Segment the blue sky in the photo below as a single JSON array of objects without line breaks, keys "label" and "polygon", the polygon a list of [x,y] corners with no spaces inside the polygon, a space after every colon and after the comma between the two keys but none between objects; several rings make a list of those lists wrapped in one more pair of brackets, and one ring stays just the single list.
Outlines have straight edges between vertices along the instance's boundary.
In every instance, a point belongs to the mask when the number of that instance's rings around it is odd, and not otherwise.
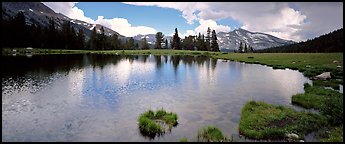
[{"label": "blue sky", "polygon": [[92,18],[93,20],[97,20],[97,17],[102,15],[106,19],[110,19],[115,17],[127,19],[133,26],[138,26],[142,25],[155,28],[158,31],[160,31],[166,34],[169,34],[174,32],[175,27],[182,31],[185,31],[189,29],[193,29],[197,26],[197,22],[192,25],[187,24],[185,19],[181,16],[181,12],[173,9],[163,8],[158,7],[140,6],[130,5],[117,2],[100,2],[102,3],[95,2],[89,3],[91,2],[81,2],[76,4],[76,6],[84,11],[85,16]]},{"label": "blue sky", "polygon": [[[146,26],[153,27],[157,30],[162,32],[166,34],[170,34],[174,32],[175,26],[180,31],[186,31],[191,29],[195,29],[198,25],[198,21],[193,24],[187,24],[185,19],[181,16],[181,12],[177,10],[173,9],[157,7],[144,6],[140,6],[125,4],[117,2],[100,2],[102,3],[95,2],[89,3],[91,2],[80,2],[75,5],[84,11],[85,16],[92,18],[93,20],[97,20],[97,17],[101,15],[108,19],[115,18],[113,17],[125,18],[134,26],[144,25]],[[231,19],[222,19],[217,22],[223,25],[227,25],[233,28],[238,28],[242,26],[239,22]]]},{"label": "blue sky", "polygon": [[198,33],[205,33],[208,27],[219,32],[228,32],[238,28],[242,28],[250,31],[270,34],[280,38],[289,40],[300,41],[316,37],[330,32],[343,27],[343,3],[339,2],[308,2],[298,2],[293,3],[289,2],[262,2],[260,3],[250,2],[152,2],[54,2],[44,2],[44,4],[51,8],[56,12],[59,12],[71,18],[85,21],[91,23],[103,25],[114,30],[127,37],[134,36],[138,34],[153,34],[157,32],[162,32],[166,35],[172,35],[175,28],[178,28],[181,37],[188,35],[194,35]]}]

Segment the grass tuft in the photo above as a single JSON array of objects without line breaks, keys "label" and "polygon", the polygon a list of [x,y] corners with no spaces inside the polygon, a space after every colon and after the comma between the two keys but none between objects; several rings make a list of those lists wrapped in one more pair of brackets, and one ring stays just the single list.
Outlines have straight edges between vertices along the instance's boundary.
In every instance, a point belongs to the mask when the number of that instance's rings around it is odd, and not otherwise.
[{"label": "grass tuft", "polygon": [[167,112],[162,108],[155,112],[151,110],[149,110],[141,114],[138,119],[139,124],[139,129],[141,133],[145,136],[150,136],[148,137],[153,138],[157,135],[160,135],[166,132],[166,130],[171,130],[172,127],[177,125],[178,124],[177,122],[178,118],[176,114],[171,112]]},{"label": "grass tuft", "polygon": [[227,138],[225,137],[220,129],[214,126],[208,126],[206,127],[205,127],[200,130],[199,129],[198,136],[198,141],[205,142],[222,142],[227,141]]}]

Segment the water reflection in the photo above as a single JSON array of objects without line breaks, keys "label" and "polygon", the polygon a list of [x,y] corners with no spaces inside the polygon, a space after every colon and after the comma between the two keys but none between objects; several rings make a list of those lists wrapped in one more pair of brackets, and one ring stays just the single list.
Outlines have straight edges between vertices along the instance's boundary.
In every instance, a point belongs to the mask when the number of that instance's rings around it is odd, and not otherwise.
[{"label": "water reflection", "polygon": [[[274,70],[269,67],[258,65],[251,65],[235,62],[224,62],[203,56],[173,56],[141,55],[122,56],[118,55],[103,55],[83,54],[81,55],[58,55],[40,56],[34,55],[29,58],[22,56],[4,56],[2,63],[2,135],[3,141],[177,141],[184,136],[193,141],[199,128],[211,124],[220,127],[226,135],[238,134],[238,124],[240,117],[240,111],[243,105],[251,99],[271,103],[291,106],[291,95],[303,92],[303,84],[310,81],[297,71],[287,70]],[[179,124],[169,132],[160,136],[146,137],[138,130],[137,117],[149,108],[157,109],[162,107],[179,115]]]}]

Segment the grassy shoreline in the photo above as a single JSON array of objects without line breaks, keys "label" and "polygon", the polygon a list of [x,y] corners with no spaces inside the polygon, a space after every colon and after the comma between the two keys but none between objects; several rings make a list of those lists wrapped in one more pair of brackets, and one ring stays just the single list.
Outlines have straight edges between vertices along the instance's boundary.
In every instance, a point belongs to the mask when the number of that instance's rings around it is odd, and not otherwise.
[{"label": "grassy shoreline", "polygon": [[[338,79],[342,79],[343,71],[343,53],[233,53],[215,52],[201,51],[179,50],[164,49],[138,50],[74,50],[52,49],[43,49],[35,48],[30,51],[32,55],[60,54],[81,54],[85,53],[104,54],[132,55],[147,55],[151,54],[156,55],[200,55],[209,56],[212,58],[243,62],[248,63],[260,64],[270,66],[276,69],[283,69],[287,68],[300,71],[306,76],[309,77],[314,76],[320,74],[325,71],[331,71]],[[2,55],[12,55],[12,52],[10,48],[2,48]],[[13,48],[17,50],[18,55],[26,55],[26,49],[22,48]]]}]

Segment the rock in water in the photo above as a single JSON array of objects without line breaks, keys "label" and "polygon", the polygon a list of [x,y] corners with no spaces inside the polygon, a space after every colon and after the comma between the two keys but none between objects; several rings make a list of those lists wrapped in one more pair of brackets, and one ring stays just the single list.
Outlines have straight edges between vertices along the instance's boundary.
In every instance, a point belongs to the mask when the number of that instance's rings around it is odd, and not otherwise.
[{"label": "rock in water", "polygon": [[322,79],[323,80],[332,78],[331,77],[331,72],[325,72],[319,75],[315,76],[315,79]]}]

